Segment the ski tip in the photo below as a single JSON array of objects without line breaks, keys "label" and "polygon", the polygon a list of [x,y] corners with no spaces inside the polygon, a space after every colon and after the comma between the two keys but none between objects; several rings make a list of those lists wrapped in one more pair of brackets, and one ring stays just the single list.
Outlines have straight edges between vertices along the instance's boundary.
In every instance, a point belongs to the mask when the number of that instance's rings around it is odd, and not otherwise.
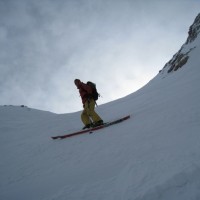
[{"label": "ski tip", "polygon": [[130,115],[128,115],[126,116],[120,119],[122,120],[126,120],[130,118]]}]

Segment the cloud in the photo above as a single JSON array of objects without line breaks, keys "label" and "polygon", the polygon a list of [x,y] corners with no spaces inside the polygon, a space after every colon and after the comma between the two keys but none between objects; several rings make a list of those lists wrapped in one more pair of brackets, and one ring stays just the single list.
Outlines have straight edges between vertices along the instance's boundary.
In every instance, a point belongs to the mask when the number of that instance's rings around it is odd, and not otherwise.
[{"label": "cloud", "polygon": [[[32,107],[60,113],[65,112],[70,112],[82,109],[81,101],[73,81],[76,77],[84,81],[90,80],[96,82],[103,97],[99,101],[100,104],[116,99],[135,91],[149,81],[164,65],[180,47],[186,39],[188,29],[199,10],[199,2],[186,0],[182,1],[177,0],[173,1],[160,1],[156,0],[152,1],[111,0],[95,1],[88,0],[84,1],[77,0],[59,1],[47,0],[41,1],[37,0],[29,1],[24,0],[14,1],[9,1],[1,0],[0,5],[0,94],[1,95],[0,104],[24,104]],[[191,9],[194,12],[186,12]]]}]

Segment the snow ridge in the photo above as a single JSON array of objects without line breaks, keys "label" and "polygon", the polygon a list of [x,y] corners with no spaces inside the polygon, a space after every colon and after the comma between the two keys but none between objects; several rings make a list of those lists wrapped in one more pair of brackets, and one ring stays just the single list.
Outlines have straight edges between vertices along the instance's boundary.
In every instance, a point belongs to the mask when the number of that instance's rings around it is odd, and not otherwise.
[{"label": "snow ridge", "polygon": [[163,72],[167,70],[168,74],[169,73],[173,71],[177,71],[180,68],[184,66],[187,62],[189,58],[189,53],[197,47],[197,43],[193,43],[194,40],[197,40],[197,37],[199,37],[200,27],[200,14],[198,14],[198,15],[195,19],[193,24],[190,26],[188,34],[188,37],[185,43],[181,48],[173,57],[164,67],[160,72]]}]

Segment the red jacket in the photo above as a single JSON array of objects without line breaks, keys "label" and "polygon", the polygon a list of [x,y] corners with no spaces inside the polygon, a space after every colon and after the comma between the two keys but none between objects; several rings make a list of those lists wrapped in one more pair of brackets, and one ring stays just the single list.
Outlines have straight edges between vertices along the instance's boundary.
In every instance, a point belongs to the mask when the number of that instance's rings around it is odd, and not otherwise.
[{"label": "red jacket", "polygon": [[88,95],[91,94],[92,94],[92,88],[88,85],[82,82],[80,82],[77,88],[79,89],[79,92],[82,99],[82,103],[85,104],[85,103],[88,99]]}]

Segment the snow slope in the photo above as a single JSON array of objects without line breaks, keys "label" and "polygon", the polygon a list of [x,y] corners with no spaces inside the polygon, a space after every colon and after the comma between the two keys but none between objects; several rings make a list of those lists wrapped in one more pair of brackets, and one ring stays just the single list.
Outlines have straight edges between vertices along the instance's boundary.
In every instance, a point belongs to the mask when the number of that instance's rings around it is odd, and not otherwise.
[{"label": "snow slope", "polygon": [[85,134],[62,140],[51,140],[50,136],[63,134],[76,130],[82,126],[80,119],[80,112],[59,115],[52,113],[19,106],[0,106],[0,200],[21,200],[25,199],[34,200],[133,200],[200,200],[200,80],[199,76],[200,72],[199,64],[200,60],[200,38],[198,34],[195,40],[182,46],[181,52],[186,52],[189,57],[185,65],[175,71],[167,72],[170,68],[171,63],[167,64],[159,74],[146,85],[136,92],[125,97],[98,107],[98,111],[105,121],[131,114],[131,118],[123,123],[100,130],[92,134]]}]

